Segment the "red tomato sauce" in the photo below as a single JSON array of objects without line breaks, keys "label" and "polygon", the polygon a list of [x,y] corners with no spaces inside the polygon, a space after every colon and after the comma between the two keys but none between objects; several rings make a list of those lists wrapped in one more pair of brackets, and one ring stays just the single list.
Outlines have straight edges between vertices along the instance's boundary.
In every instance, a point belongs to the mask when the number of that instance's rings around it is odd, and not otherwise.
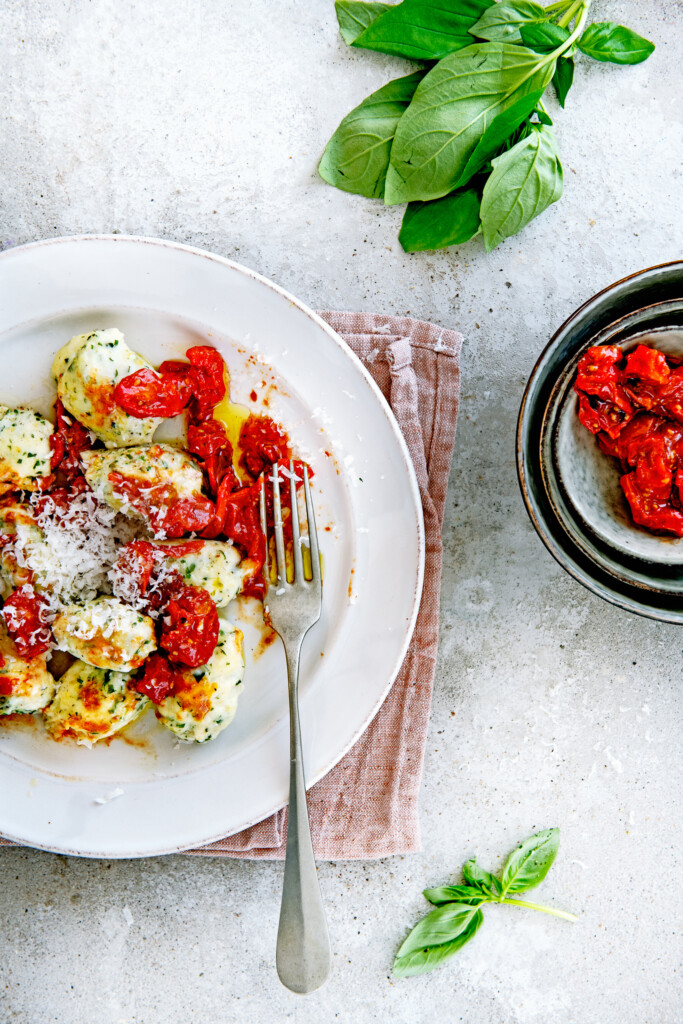
[{"label": "red tomato sauce", "polygon": [[3,606],[3,615],[8,633],[14,643],[20,657],[31,659],[47,652],[52,645],[52,631],[47,623],[48,603],[46,599],[35,591],[31,585],[26,584],[7,598]]},{"label": "red tomato sauce", "polygon": [[589,349],[580,361],[574,389],[579,397],[579,418],[582,424],[595,435],[602,450],[620,461],[622,469],[621,485],[636,523],[654,532],[665,532],[683,536],[683,367],[680,360],[648,346],[640,345],[626,357],[618,346],[597,346]]}]

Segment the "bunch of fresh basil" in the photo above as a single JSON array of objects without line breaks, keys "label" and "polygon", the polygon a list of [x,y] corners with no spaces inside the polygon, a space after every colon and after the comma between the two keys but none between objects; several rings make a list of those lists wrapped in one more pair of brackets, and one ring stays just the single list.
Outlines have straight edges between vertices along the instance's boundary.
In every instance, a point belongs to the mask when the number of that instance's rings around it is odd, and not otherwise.
[{"label": "bunch of fresh basil", "polygon": [[402,977],[425,973],[432,970],[459,951],[476,933],[483,922],[482,906],[486,904],[504,904],[540,911],[570,921],[577,921],[576,916],[567,912],[518,898],[517,894],[524,893],[538,885],[546,876],[556,856],[559,846],[559,828],[554,828],[540,832],[524,841],[508,858],[499,878],[479,867],[473,858],[463,865],[464,883],[424,890],[424,896],[435,908],[414,927],[398,951],[393,968],[395,974]]},{"label": "bunch of fresh basil", "polygon": [[433,250],[465,242],[481,230],[487,251],[517,232],[562,195],[563,179],[555,134],[541,98],[551,82],[563,108],[573,79],[576,50],[596,60],[622,64],[639,64],[655,49],[653,44],[627,28],[608,21],[586,25],[591,0],[560,0],[544,8],[531,0],[406,0],[396,5],[355,0],[335,0],[341,36],[348,44],[429,63],[423,69],[385,84],[346,116],[329,142],[318,169],[323,179],[342,190],[384,200],[388,206],[408,202],[399,237],[405,251]]}]

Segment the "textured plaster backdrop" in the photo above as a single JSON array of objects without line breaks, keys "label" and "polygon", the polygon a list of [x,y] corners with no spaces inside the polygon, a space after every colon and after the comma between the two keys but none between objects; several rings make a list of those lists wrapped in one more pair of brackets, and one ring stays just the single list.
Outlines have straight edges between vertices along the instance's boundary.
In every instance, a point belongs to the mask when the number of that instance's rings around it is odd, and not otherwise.
[{"label": "textured plaster backdrop", "polygon": [[[280,1022],[528,1024],[675,1024],[683,1015],[680,963],[680,702],[683,631],[621,612],[592,596],[554,564],[529,525],[515,478],[514,429],[523,384],[548,337],[580,302],[619,277],[649,265],[681,257],[683,6],[674,0],[597,0],[594,18],[621,21],[657,42],[651,60],[632,69],[581,61],[566,112],[557,111],[556,124],[565,172],[565,196],[521,234],[486,256],[480,241],[441,254],[405,256],[396,239],[402,211],[334,191],[316,178],[315,166],[326,141],[345,112],[386,81],[411,69],[404,61],[345,48],[338,35],[332,0],[5,0],[0,6],[0,204],[0,240],[5,247],[56,235],[113,231],[159,236],[212,249],[269,276],[314,307],[407,313],[460,329],[465,336],[463,400],[446,518],[441,645],[422,797],[423,854],[381,862],[323,864],[321,874],[334,948],[334,974],[324,990],[303,999],[280,988],[273,965],[282,866],[173,856],[140,862],[89,862],[31,851],[1,851],[0,1021],[15,1024],[208,1024]],[[556,824],[562,828],[561,854],[537,897],[581,914],[576,926],[520,910],[491,908],[482,931],[451,965],[423,979],[392,981],[390,967],[397,944],[424,909],[421,888],[455,878],[463,861],[475,854],[491,868],[526,834]]]}]

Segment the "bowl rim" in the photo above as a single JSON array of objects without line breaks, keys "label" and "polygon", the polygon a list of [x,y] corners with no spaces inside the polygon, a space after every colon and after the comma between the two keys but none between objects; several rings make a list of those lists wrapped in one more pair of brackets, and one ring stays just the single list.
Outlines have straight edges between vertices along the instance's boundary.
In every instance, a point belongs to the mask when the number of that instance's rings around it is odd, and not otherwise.
[{"label": "bowl rim", "polygon": [[[582,559],[578,560],[555,540],[531,491],[529,476],[530,470],[530,456],[525,442],[529,420],[530,400],[550,356],[572,325],[581,318],[604,297],[628,283],[660,271],[683,270],[683,260],[674,260],[642,269],[619,279],[592,295],[571,313],[553,334],[540,353],[528,378],[521,400],[516,429],[516,464],[519,487],[527,512],[536,531],[548,551],[563,569],[589,590],[613,605],[651,619],[679,624],[683,623],[683,594],[680,611],[654,606],[643,602],[644,590],[638,587],[639,594],[622,593],[618,586],[630,589],[629,584],[615,579],[617,587],[613,588],[582,567],[582,561],[588,562],[595,570],[600,568],[579,549]],[[551,505],[550,512],[557,519]]]}]

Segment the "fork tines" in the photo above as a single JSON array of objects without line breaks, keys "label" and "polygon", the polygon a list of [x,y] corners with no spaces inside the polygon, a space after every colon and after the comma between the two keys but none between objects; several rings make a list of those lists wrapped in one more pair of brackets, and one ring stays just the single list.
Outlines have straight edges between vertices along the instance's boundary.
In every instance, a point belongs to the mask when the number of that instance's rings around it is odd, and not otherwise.
[{"label": "fork tines", "polygon": [[[280,464],[276,462],[271,465],[271,478],[273,502],[273,531],[275,542],[275,557],[278,589],[289,586],[280,489]],[[283,465],[282,472],[290,478],[290,503],[293,568],[293,584],[303,585],[308,582],[305,574],[302,550],[303,540],[301,536],[297,494],[297,480],[294,462],[290,459],[288,471]],[[321,572],[316,525],[309,480],[308,467],[303,465],[303,480],[305,499],[308,541],[311,560],[312,581],[317,584],[321,584]],[[260,486],[260,514],[261,528],[265,538],[266,554],[264,573],[267,581],[270,586],[270,558],[265,486],[266,485],[265,473]]]}]

